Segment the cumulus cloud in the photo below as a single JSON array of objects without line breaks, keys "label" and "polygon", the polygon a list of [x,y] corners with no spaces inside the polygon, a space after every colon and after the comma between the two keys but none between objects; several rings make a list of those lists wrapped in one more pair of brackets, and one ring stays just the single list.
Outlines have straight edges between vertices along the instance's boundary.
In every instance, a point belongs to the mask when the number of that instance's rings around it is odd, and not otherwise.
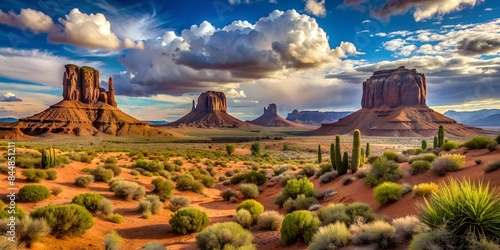
[{"label": "cumulus cloud", "polygon": [[217,28],[206,21],[182,31],[180,36],[169,30],[162,38],[144,41],[144,51],[130,50],[119,60],[128,70],[114,78],[121,84],[116,84],[116,92],[126,95],[144,95],[197,93],[212,89],[225,89],[238,88],[239,83],[252,80],[270,77],[286,72],[292,69],[297,70],[322,67],[337,64],[346,56],[359,54],[354,45],[348,42],[342,42],[340,46],[334,49],[330,48],[327,35],[318,25],[315,19],[292,10],[284,12],[276,10],[252,24],[246,21],[236,21],[222,28]]},{"label": "cumulus cloud", "polygon": [[227,98],[245,98],[246,96],[246,95],[243,90],[242,90],[238,92],[238,91],[234,89],[230,89],[232,90],[227,91],[225,95],[226,95]]},{"label": "cumulus cloud", "polygon": [[466,55],[474,55],[472,56],[479,55],[496,54],[500,52],[500,38],[497,33],[496,35],[490,35],[486,37],[465,38],[461,41],[459,43],[457,47],[459,53]]},{"label": "cumulus cloud", "polygon": [[53,25],[53,21],[51,17],[47,15],[42,12],[38,11],[29,8],[27,9],[22,9],[18,15],[13,11],[9,11],[7,14],[0,10],[0,23],[17,28],[30,30],[34,33],[42,33],[49,32]]},{"label": "cumulus cloud", "polygon": [[304,0],[305,3],[306,1],[305,11],[308,13],[318,16],[322,17],[326,15],[325,2],[325,0]]},{"label": "cumulus cloud", "polygon": [[408,45],[408,42],[402,39],[398,38],[399,39],[394,39],[383,43],[384,48],[389,51],[393,51],[395,56],[409,56],[416,48],[416,46],[412,44]]},{"label": "cumulus cloud", "polygon": [[6,93],[2,96],[0,96],[0,102],[20,102],[23,100],[15,96],[15,94],[11,92],[8,92]]}]

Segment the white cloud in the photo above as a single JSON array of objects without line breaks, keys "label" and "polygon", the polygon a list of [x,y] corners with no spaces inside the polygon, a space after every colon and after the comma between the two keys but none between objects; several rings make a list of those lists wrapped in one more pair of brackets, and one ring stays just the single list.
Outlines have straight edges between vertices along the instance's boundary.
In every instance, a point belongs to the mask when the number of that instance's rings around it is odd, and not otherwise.
[{"label": "white cloud", "polygon": [[35,33],[42,33],[50,31],[53,26],[53,22],[51,17],[47,15],[42,12],[31,9],[21,9],[20,14],[17,14],[12,11],[5,13],[0,9],[0,23],[10,26],[22,29],[27,29]]},{"label": "white cloud", "polygon": [[493,8],[486,8],[483,10],[488,11],[493,11]]},{"label": "white cloud", "polygon": [[0,96],[0,102],[21,102],[22,100],[20,98],[16,97],[17,96],[13,93],[11,92],[7,92],[2,96]]},{"label": "white cloud", "polygon": [[234,89],[230,89],[232,90],[227,91],[225,95],[226,95],[227,98],[245,98],[246,96],[246,95],[243,90],[242,90],[238,92],[238,91]]},{"label": "white cloud", "polygon": [[381,32],[377,33],[376,32],[375,36],[384,37],[388,36],[387,35],[387,33]]},{"label": "white cloud", "polygon": [[370,23],[371,21],[367,19],[367,20],[362,21],[362,23]]},{"label": "white cloud", "polygon": [[322,17],[326,15],[325,2],[325,0],[304,0],[305,3],[306,1],[305,11],[308,13],[318,16]]}]

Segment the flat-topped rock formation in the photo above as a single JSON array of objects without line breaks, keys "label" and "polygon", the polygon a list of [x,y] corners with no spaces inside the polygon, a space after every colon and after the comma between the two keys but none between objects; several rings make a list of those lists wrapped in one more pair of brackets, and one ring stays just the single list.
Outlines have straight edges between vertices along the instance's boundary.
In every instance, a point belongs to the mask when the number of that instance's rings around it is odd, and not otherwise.
[{"label": "flat-topped rock formation", "polygon": [[380,136],[432,136],[436,135],[440,125],[444,125],[447,135],[455,136],[472,136],[489,132],[484,130],[472,127],[465,126],[429,108],[426,104],[426,95],[427,91],[425,75],[417,72],[415,69],[410,70],[402,66],[396,69],[384,70],[377,71],[368,79],[363,84],[363,95],[361,101],[361,109],[345,117],[334,123],[322,124],[322,126],[316,130],[308,132],[309,135],[330,135],[352,133],[355,129],[359,129],[363,135]]},{"label": "flat-topped rock formation", "polygon": [[293,122],[287,120],[279,116],[277,112],[277,108],[276,104],[272,103],[268,107],[264,107],[264,114],[254,120],[250,121],[246,121],[249,123],[261,126],[274,127],[295,127],[300,126],[300,125]]},{"label": "flat-topped rock formation", "polygon": [[293,122],[300,124],[320,125],[323,123],[330,123],[335,122],[344,117],[352,113],[353,112],[337,112],[329,111],[325,112],[317,111],[302,111],[294,110],[287,115],[286,119]]},{"label": "flat-topped rock formation", "polygon": [[253,126],[250,124],[242,121],[232,116],[227,113],[227,104],[224,92],[208,91],[199,96],[197,104],[193,101],[191,112],[178,120],[168,124],[168,126],[179,127],[187,126],[192,127],[208,128],[213,127],[229,128],[246,127]]},{"label": "flat-topped rock formation", "polygon": [[49,133],[58,134],[60,133],[81,136],[93,136],[103,134],[118,136],[141,136],[170,135],[172,134],[150,127],[147,122],[143,122],[123,112],[118,108],[115,100],[112,79],[110,78],[108,84],[108,92],[99,86],[99,72],[93,68],[87,67],[79,67],[75,65],[66,65],[63,80],[63,99],[62,101],[35,115],[21,119],[17,122],[3,125],[0,128],[0,138],[27,138]]}]

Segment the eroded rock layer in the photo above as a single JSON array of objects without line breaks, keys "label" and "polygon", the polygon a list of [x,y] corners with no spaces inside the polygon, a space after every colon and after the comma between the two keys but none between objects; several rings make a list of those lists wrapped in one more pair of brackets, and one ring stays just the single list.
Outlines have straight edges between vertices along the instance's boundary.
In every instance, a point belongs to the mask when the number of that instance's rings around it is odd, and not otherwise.
[{"label": "eroded rock layer", "polygon": [[256,119],[251,121],[248,121],[249,123],[261,126],[272,127],[295,127],[300,126],[300,125],[293,122],[287,120],[279,116],[277,112],[277,108],[276,104],[272,103],[266,109],[264,106],[264,111],[263,115],[262,115]]}]

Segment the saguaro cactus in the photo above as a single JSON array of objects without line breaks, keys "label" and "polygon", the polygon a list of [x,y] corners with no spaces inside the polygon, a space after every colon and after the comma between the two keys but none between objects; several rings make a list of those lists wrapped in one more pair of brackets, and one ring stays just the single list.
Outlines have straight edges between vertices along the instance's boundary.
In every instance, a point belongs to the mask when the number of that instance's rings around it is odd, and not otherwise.
[{"label": "saguaro cactus", "polygon": [[442,146],[444,142],[444,128],[441,124],[441,126],[439,126],[438,135],[438,147],[442,147]]},{"label": "saguaro cactus", "polygon": [[334,170],[336,170],[335,159],[335,145],[332,143],[331,142],[330,149],[330,158],[331,164]]},{"label": "saguaro cactus", "polygon": [[426,140],[422,140],[422,142],[421,146],[422,150],[425,150],[427,147],[427,141]]},{"label": "saguaro cactus", "polygon": [[433,148],[438,148],[438,139],[435,135],[433,143]]},{"label": "saguaro cactus", "polygon": [[367,159],[368,157],[369,159],[370,153],[370,146],[368,142],[366,145],[365,155]]},{"label": "saguaro cactus", "polygon": [[339,175],[343,175],[346,174],[349,167],[348,157],[348,153],[346,152],[345,152],[343,154],[343,160],[341,166],[341,168],[339,168],[338,173]]},{"label": "saguaro cactus", "polygon": [[356,172],[358,168],[360,163],[361,145],[361,135],[359,130],[357,128],[353,133],[353,144],[351,162],[351,172],[354,173]]},{"label": "saguaro cactus", "polygon": [[342,165],[342,158],[340,144],[340,135],[337,134],[336,136],[335,147],[335,164],[338,172],[338,168]]},{"label": "saguaro cactus", "polygon": [[318,145],[318,163],[319,165],[322,161],[322,158],[321,145]]}]

